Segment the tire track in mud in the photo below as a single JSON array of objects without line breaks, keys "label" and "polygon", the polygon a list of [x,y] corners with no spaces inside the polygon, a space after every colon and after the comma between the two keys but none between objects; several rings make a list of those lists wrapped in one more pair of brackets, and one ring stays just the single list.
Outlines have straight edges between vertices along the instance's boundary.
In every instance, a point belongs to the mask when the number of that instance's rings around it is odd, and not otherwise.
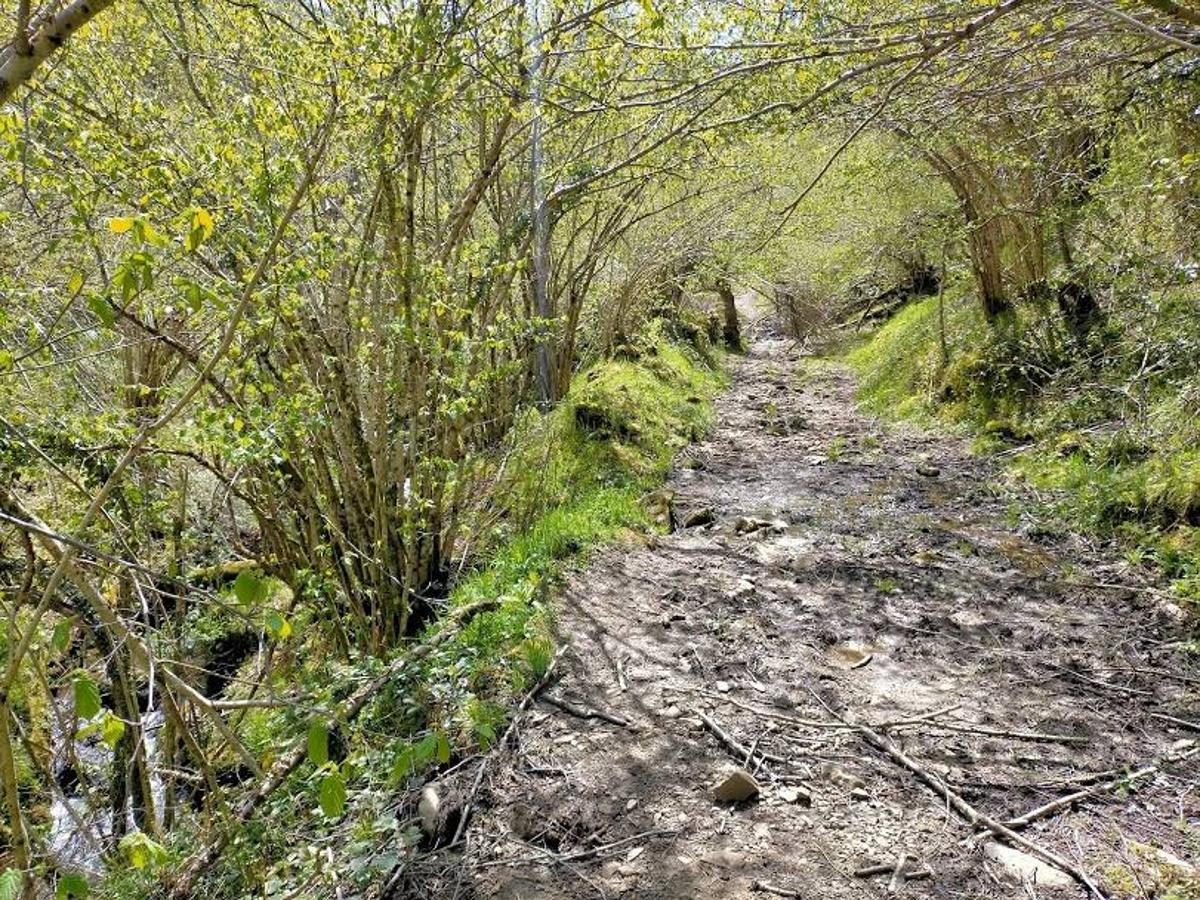
[{"label": "tire track in mud", "polygon": [[[706,441],[686,451],[672,478],[679,521],[705,522],[638,545],[610,548],[570,579],[558,605],[562,676],[519,722],[515,747],[485,778],[465,846],[432,853],[413,866],[400,896],[535,898],[750,898],[780,890],[805,898],[887,896],[936,897],[1073,897],[1084,891],[1054,872],[985,842],[963,842],[973,831],[941,798],[850,729],[799,723],[869,722],[981,812],[1003,820],[1164,758],[1178,757],[1121,794],[1105,793],[1042,820],[1022,833],[1102,880],[1116,897],[1128,886],[1175,878],[1196,848],[1198,757],[1188,757],[1187,731],[1152,714],[1200,718],[1177,615],[1134,581],[1116,555],[1106,557],[1078,536],[1048,535],[1013,517],[991,488],[992,468],[955,439],[904,426],[884,427],[855,409],[853,377],[843,368],[802,358],[784,341],[767,338],[736,364],[731,390],[718,402],[718,425]],[[740,763],[754,770],[762,791],[748,803],[716,802],[712,786]],[[853,874],[869,864],[885,869],[907,852],[907,870],[928,869],[931,876],[909,881]],[[754,756],[748,764],[710,726]]]}]

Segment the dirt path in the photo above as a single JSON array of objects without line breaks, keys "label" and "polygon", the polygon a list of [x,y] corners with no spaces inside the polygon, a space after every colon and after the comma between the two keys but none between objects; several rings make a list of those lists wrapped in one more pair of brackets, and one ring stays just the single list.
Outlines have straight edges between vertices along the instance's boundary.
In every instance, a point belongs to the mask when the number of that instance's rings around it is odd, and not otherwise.
[{"label": "dirt path", "polygon": [[[911,853],[933,876],[898,887],[911,897],[1076,897],[1083,891],[1046,868],[1020,882],[1019,865],[997,859],[980,844],[962,845],[972,830],[940,797],[855,732],[794,721],[870,723],[984,813],[1003,819],[1189,749],[1188,731],[1150,714],[1198,718],[1197,682],[1180,647],[1180,625],[1150,591],[1115,587],[1127,577],[1117,555],[1105,560],[1079,539],[1042,536],[1012,520],[990,490],[987,463],[969,455],[959,441],[903,427],[885,428],[854,410],[852,378],[845,370],[803,362],[781,341],[764,339],[738,365],[714,434],[685,457],[673,481],[680,517],[711,508],[713,523],[679,529],[647,546],[613,548],[572,579],[560,602],[563,677],[524,715],[512,758],[497,761],[483,785],[465,856],[451,850],[432,855],[415,873],[410,896],[533,898],[767,898],[763,884],[809,898],[886,896],[890,876],[854,877],[854,869]],[[1087,869],[1117,895],[1154,896],[1154,879],[1173,875],[1175,864],[1141,846],[1150,843],[1195,863],[1200,823],[1200,757],[1188,757],[1137,783],[1138,790],[1104,795],[1022,831],[1028,838]],[[761,795],[739,805],[717,803],[712,790],[724,767],[743,762],[703,723],[700,713],[755,753]],[[1143,885],[1121,874],[1117,866],[1134,866]],[[626,723],[578,717],[592,710]],[[939,711],[937,716],[905,725],[894,723]]]}]

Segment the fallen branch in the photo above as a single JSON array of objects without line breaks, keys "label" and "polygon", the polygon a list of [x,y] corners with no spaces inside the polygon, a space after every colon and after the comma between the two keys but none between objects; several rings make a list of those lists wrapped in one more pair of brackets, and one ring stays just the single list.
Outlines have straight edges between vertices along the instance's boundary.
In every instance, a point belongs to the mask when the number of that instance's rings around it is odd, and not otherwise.
[{"label": "fallen branch", "polygon": [[765,881],[755,880],[751,886],[751,890],[788,898],[802,898],[803,896],[799,891],[775,886]]},{"label": "fallen branch", "polygon": [[551,705],[577,718],[601,720],[620,727],[629,727],[630,723],[626,720],[597,709],[580,707],[560,698],[551,696],[544,696],[539,698],[541,702]]},{"label": "fallen branch", "polygon": [[[703,724],[713,733],[716,738],[740,760],[750,755],[751,749],[740,743],[730,735],[710,717],[698,709],[692,709],[691,712],[698,717]],[[786,765],[790,760],[780,756],[763,751],[758,753],[761,759]]]},{"label": "fallen branch", "polygon": [[[1133,783],[1158,773],[1166,763],[1183,761],[1200,753],[1200,747],[1194,747],[1185,752],[1167,757],[1162,761],[1123,775],[1101,785],[1077,791],[1049,802],[1018,817],[1006,820],[1003,825],[1011,829],[1020,829],[1072,807],[1078,803],[1129,786]],[[991,834],[988,829],[973,836],[972,840],[985,838]]]},{"label": "fallen branch", "polygon": [[1001,822],[977,810],[936,776],[924,769],[888,739],[867,726],[857,725],[857,729],[867,742],[909,771],[941,797],[950,806],[972,825],[983,825],[995,835],[1062,870],[1084,886],[1094,896],[1100,900],[1107,900],[1106,896],[1087,873],[1053,851],[1024,837]]}]

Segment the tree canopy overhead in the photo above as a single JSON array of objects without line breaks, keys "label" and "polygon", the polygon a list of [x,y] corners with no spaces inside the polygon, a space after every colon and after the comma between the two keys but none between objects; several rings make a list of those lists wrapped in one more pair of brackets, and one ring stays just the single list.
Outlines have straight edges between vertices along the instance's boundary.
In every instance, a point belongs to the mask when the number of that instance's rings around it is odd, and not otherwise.
[{"label": "tree canopy overhead", "polygon": [[[188,896],[275,791],[308,791],[297,772],[314,763],[322,811],[336,819],[356,790],[353,766],[322,747],[398,675],[432,685],[421,649],[460,625],[447,599],[500,530],[545,512],[510,480],[534,421],[591,384],[580,374],[599,360],[630,354],[649,321],[710,343],[723,333],[689,311],[688,297],[713,294],[736,325],[733,284],[767,294],[798,328],[867,314],[893,288],[920,293],[959,272],[998,341],[1026,309],[1048,310],[1080,346],[1095,337],[1114,308],[1141,309],[1130,286],[1194,282],[1200,241],[1200,12],[1174,0],[1004,0],[1000,3],[753,0],[244,0],[8,0],[0,72],[0,552],[5,623],[0,709],[0,773],[8,824],[0,896],[84,896],[71,878],[162,866],[176,897]],[[84,814],[107,808],[109,826],[73,828],[103,845],[79,856],[64,852],[46,809],[61,759],[50,746],[94,725],[113,776]],[[399,721],[408,768],[447,761],[466,709],[475,728],[487,690],[454,669],[453,688],[428,688]],[[162,720],[153,759],[147,741],[151,713]]]}]

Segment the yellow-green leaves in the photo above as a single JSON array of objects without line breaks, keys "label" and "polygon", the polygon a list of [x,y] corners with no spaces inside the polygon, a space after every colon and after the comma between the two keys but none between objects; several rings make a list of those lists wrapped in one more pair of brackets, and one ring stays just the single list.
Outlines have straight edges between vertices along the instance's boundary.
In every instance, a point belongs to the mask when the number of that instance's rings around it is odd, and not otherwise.
[{"label": "yellow-green leaves", "polygon": [[101,727],[101,738],[104,743],[111,748],[115,748],[120,742],[125,732],[126,727],[124,721],[111,712],[107,712],[104,717]]},{"label": "yellow-green leaves", "polygon": [[109,228],[112,233],[117,234],[124,234],[130,231],[133,227],[136,221],[136,217],[114,217],[109,220]]},{"label": "yellow-green leaves", "polygon": [[212,236],[214,228],[214,221],[210,212],[203,208],[197,207],[191,213],[189,230],[184,240],[185,246],[188,252],[193,252]]},{"label": "yellow-green leaves", "polygon": [[292,626],[288,620],[279,613],[271,613],[266,618],[264,623],[267,631],[275,640],[286,640],[293,632]]},{"label": "yellow-green leaves", "polygon": [[166,849],[143,832],[138,831],[126,835],[119,843],[119,848],[124,852],[131,867],[138,870],[157,867],[167,862],[169,857]]}]

